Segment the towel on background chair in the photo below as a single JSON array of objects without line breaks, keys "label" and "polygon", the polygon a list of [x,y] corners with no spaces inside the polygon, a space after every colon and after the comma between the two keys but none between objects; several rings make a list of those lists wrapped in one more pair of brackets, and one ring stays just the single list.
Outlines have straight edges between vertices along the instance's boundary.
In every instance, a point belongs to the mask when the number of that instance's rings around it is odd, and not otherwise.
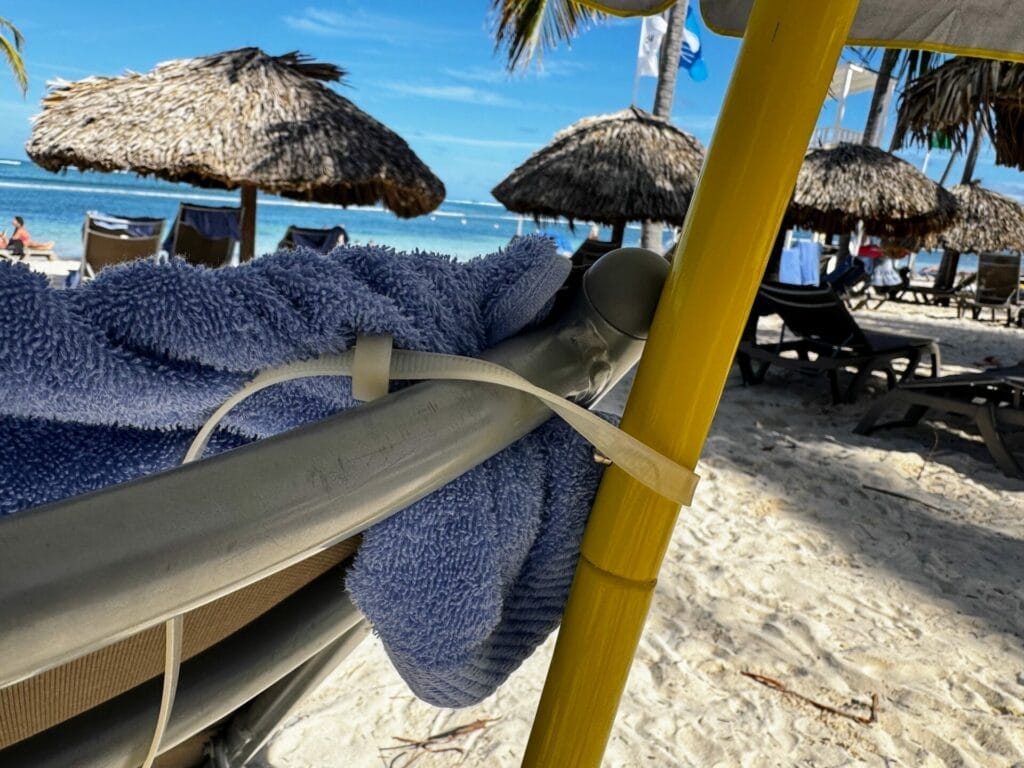
[{"label": "towel on background chair", "polygon": [[820,281],[820,265],[821,247],[818,243],[811,241],[798,241],[792,247],[784,249],[781,256],[778,282],[795,285],[818,285]]},{"label": "towel on background chair", "polygon": [[[108,269],[76,292],[48,289],[44,277],[15,264],[0,264],[0,515],[176,466],[201,424],[219,404],[261,369],[348,349],[359,334],[392,334],[396,347],[474,356],[544,317],[570,268],[547,237],[525,237],[496,254],[462,263],[431,253],[398,254],[382,247],[347,247],[324,256],[305,249],[277,253],[234,269],[210,270],[175,261],[161,265],[140,261]],[[354,597],[380,634],[396,666],[417,693],[436,704],[466,705],[489,694],[557,623],[572,576],[584,522],[601,473],[589,446],[564,424],[552,421],[515,445],[366,533],[349,585]],[[349,379],[317,378],[283,384],[256,394],[227,415],[208,450],[211,454],[320,419],[355,405]]]}]

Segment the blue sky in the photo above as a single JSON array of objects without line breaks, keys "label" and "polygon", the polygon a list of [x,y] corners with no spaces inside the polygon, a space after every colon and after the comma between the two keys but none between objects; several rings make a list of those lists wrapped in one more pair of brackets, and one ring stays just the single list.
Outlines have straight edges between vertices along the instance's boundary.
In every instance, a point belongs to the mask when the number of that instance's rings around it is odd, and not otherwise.
[{"label": "blue sky", "polygon": [[[29,97],[22,99],[10,77],[0,75],[0,156],[20,158],[46,82],[55,78],[78,79],[93,74],[119,74],[128,69],[146,71],[158,62],[256,44],[274,54],[296,49],[341,66],[350,72],[340,92],[403,136],[445,182],[451,199],[491,200],[489,190],[532,151],[546,143],[557,130],[583,116],[622,109],[631,102],[640,20],[614,20],[585,31],[573,44],[546,55],[541,66],[510,76],[492,42],[488,0],[406,1],[337,0],[306,5],[256,0],[180,0],[172,4],[135,3],[130,6],[62,0],[35,0],[5,12],[28,38],[24,54],[30,77]],[[702,32],[709,79],[697,84],[681,73],[673,113],[674,122],[709,142],[739,46],[738,42]],[[1024,198],[1024,176],[1017,171],[995,167],[992,149],[986,147],[976,172],[990,187]],[[843,126],[862,129],[869,94],[850,99]],[[653,100],[654,79],[642,80],[637,105],[649,109]],[[939,153],[929,165],[929,175],[940,175],[947,156]],[[823,106],[820,125],[832,124],[834,101]],[[923,150],[900,153],[920,167]]]}]

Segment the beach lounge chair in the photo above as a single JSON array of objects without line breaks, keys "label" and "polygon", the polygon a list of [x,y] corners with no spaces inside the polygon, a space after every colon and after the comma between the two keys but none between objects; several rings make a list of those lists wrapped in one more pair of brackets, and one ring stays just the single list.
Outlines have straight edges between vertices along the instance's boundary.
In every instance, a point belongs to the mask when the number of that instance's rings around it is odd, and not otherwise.
[{"label": "beach lounge chair", "polygon": [[1013,311],[1019,302],[1021,263],[1021,254],[981,253],[978,257],[978,267],[975,291],[973,295],[961,296],[958,302],[958,317],[962,317],[969,310],[974,319],[978,319],[982,311],[988,308],[991,312],[991,320],[995,320],[996,310],[1006,310],[1006,325],[1011,325]]},{"label": "beach lounge chair", "polygon": [[[932,377],[940,373],[940,354],[935,339],[914,338],[863,330],[858,326],[841,299],[830,286],[789,286],[765,282],[761,286],[737,352],[737,359],[745,384],[760,384],[771,364],[807,373],[827,373],[834,403],[853,402],[875,370],[885,372],[890,389],[898,380],[891,364],[898,359],[906,361],[900,380],[913,378],[924,353],[930,354]],[[778,342],[758,343],[757,326],[760,316],[778,314],[784,323]],[[852,368],[854,375],[844,395],[840,392],[838,372]],[[787,332],[796,338],[786,339]],[[754,361],[760,364],[755,372]]]},{"label": "beach lounge chair", "polygon": [[345,228],[340,225],[329,229],[322,229],[306,228],[290,225],[278,245],[278,249],[291,248],[299,246],[311,248],[322,253],[328,253],[336,247],[348,244],[349,237]]},{"label": "beach lounge chair", "polygon": [[[905,382],[874,403],[857,425],[855,432],[868,435],[880,429],[916,425],[929,410],[963,415],[972,420],[978,429],[990,454],[1003,472],[1010,477],[1024,477],[1021,465],[1014,457],[1004,438],[1005,431],[1024,429],[1024,364],[972,373]],[[885,411],[906,406],[908,410],[902,419],[876,424]]]},{"label": "beach lounge chair", "polygon": [[[0,518],[0,730],[0,766],[99,768],[112,765],[139,765],[147,753],[160,705],[165,656],[162,621],[183,613],[182,663],[174,704],[161,742],[161,766],[198,766],[205,748],[217,766],[241,766],[254,755],[288,714],[369,633],[365,622],[341,585],[362,531],[486,460],[552,415],[546,406],[515,391],[459,382],[434,381],[405,388],[380,401],[172,470]],[[551,391],[593,402],[637,361],[667,267],[660,257],[588,277],[587,294],[565,315],[544,328],[493,346],[486,358],[543,384]]]},{"label": "beach lounge chair", "polygon": [[933,304],[955,302],[963,295],[967,288],[973,285],[977,278],[977,273],[970,273],[965,275],[952,286],[947,288],[937,288],[930,286],[921,286],[910,284],[899,294],[901,299],[909,294],[914,303]]},{"label": "beach lounge chair", "polygon": [[165,219],[123,217],[91,212],[86,214],[83,230],[83,253],[79,273],[80,277],[93,277],[103,268],[141,258],[155,258],[161,249],[160,241]]},{"label": "beach lounge chair", "polygon": [[230,262],[236,245],[241,239],[240,223],[241,207],[218,207],[181,203],[170,232],[163,245],[163,249],[171,256],[180,256],[190,263],[214,268],[224,266]]}]

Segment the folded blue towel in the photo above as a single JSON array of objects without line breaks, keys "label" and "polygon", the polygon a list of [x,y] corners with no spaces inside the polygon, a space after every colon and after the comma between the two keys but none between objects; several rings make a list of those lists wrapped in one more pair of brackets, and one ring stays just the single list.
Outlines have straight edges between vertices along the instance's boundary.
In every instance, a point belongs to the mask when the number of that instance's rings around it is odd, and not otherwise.
[{"label": "folded blue towel", "polygon": [[[324,256],[305,249],[277,253],[235,269],[207,270],[176,261],[162,266],[143,261],[103,271],[96,280],[73,292],[49,289],[44,278],[16,265],[0,264],[0,515],[178,465],[196,430],[216,406],[262,368],[349,348],[358,334],[391,333],[400,348],[474,355],[531,325],[545,313],[570,268],[547,237],[528,237],[489,257],[463,263],[430,253],[397,254],[382,247],[344,247]],[[397,667],[418,694],[439,705],[462,706],[486,697],[557,623],[572,576],[584,523],[601,472],[588,445],[565,425],[552,421],[515,445],[366,533],[348,587],[379,633]],[[349,380],[320,378],[280,385],[252,397],[228,416],[207,451],[212,454],[355,406]]]}]

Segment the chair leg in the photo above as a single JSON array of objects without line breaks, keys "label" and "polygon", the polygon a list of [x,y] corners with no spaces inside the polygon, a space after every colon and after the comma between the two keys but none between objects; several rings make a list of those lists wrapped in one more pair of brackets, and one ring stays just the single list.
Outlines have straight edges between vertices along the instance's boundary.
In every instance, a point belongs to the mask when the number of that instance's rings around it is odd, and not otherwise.
[{"label": "chair leg", "polygon": [[979,408],[976,414],[976,421],[987,448],[998,466],[1006,475],[1016,478],[1024,477],[1024,473],[1019,465],[1010,452],[998,428],[994,413],[994,406],[989,403],[988,407]]},{"label": "chair leg", "polygon": [[937,342],[930,342],[928,349],[931,361],[931,374],[932,378],[939,377],[941,373],[941,351]]},{"label": "chair leg", "polygon": [[869,364],[865,364],[865,366],[857,370],[846,392],[845,402],[850,403],[855,403],[857,397],[861,392],[870,378],[874,368]]},{"label": "chair leg", "polygon": [[903,399],[899,397],[899,389],[892,393],[876,400],[860,420],[854,429],[855,434],[869,435],[878,430],[899,427],[914,427],[928,411],[928,406],[917,404],[912,404],[902,419],[875,424],[888,407],[898,403]]},{"label": "chair leg", "polygon": [[742,352],[737,352],[736,361],[740,369],[742,382],[746,385],[754,384],[754,374],[750,357]]},{"label": "chair leg", "polygon": [[843,398],[840,391],[838,379],[838,370],[832,369],[827,372],[829,380],[833,404],[837,405],[843,402]]}]

